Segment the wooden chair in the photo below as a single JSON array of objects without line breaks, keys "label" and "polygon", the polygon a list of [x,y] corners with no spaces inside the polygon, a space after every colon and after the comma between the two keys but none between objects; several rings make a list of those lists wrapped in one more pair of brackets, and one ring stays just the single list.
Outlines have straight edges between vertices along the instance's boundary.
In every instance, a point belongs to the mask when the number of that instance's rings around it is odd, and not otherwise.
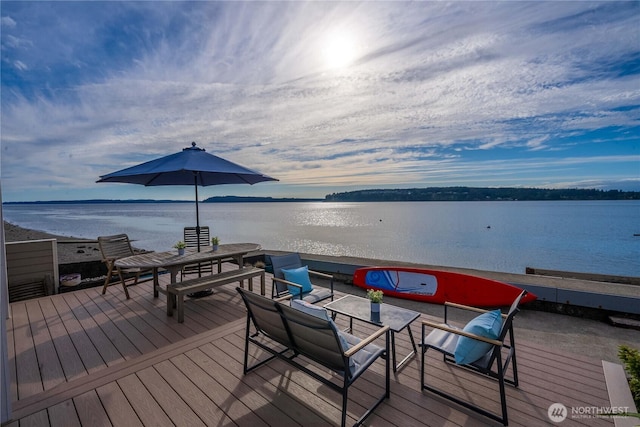
[{"label": "wooden chair", "polygon": [[295,298],[299,298],[311,303],[315,303],[330,298],[332,301],[334,297],[333,280],[333,275],[317,272],[312,270],[308,270],[309,276],[313,276],[330,280],[330,289],[313,285],[311,291],[304,291],[303,287],[299,284],[286,280],[284,270],[298,269],[303,266],[299,253],[293,253],[291,254],[276,256],[269,256],[273,271],[273,279],[272,298],[281,298],[292,294],[290,290],[299,287],[301,291],[292,296]]},{"label": "wooden chair", "polygon": [[[210,250],[210,230],[208,226],[202,226],[198,235],[196,227],[184,227],[184,241],[187,248],[199,248],[199,251]],[[204,273],[213,273],[213,261],[203,263],[191,264],[184,267],[181,272],[181,280],[184,275],[196,273],[200,276]],[[218,265],[218,272],[221,272],[221,263],[219,260]]]},{"label": "wooden chair", "polygon": [[[116,270],[118,275],[127,299],[131,298],[126,287],[132,286],[138,283],[140,276],[144,273],[153,273],[152,270],[144,271],[138,268],[125,269],[121,269],[115,266],[115,261],[122,258],[135,255],[129,239],[126,234],[120,234],[109,236],[99,236],[98,241],[102,256],[102,260],[106,265],[108,270],[103,289],[102,294],[105,294],[107,289],[111,284],[111,279]],[[134,282],[128,285],[125,281],[133,275]]]},{"label": "wooden chair", "polygon": [[[494,338],[475,333],[469,332],[470,328],[460,329],[447,324],[447,307],[471,311],[484,314],[492,314],[487,310],[451,303],[445,303],[444,324],[439,324],[423,320],[422,333],[421,388],[432,392],[465,407],[504,424],[508,425],[505,383],[518,387],[518,378],[516,358],[516,352],[512,320],[517,313],[520,302],[527,293],[525,289],[513,302],[507,314],[500,313],[497,317],[502,319],[499,332]],[[425,377],[425,355],[428,349],[432,349],[442,353],[444,362],[456,364],[456,356],[460,361],[466,354],[460,354],[459,341],[462,337],[472,340],[467,342],[471,346],[463,346],[469,351],[484,348],[479,354],[479,358],[475,360],[469,360],[456,365],[496,380],[499,386],[501,409],[501,414],[496,414],[434,387],[426,384]],[[510,379],[505,377],[510,365],[512,374]],[[426,327],[434,328],[427,336]],[[503,350],[506,355],[503,360]],[[473,320],[466,325],[471,324]]]}]

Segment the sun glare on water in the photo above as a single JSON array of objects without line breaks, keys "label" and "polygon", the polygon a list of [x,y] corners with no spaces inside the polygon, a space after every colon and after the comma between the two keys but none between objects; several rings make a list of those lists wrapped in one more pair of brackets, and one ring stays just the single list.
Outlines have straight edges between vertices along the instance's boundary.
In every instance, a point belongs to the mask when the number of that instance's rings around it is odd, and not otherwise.
[{"label": "sun glare on water", "polygon": [[334,69],[347,67],[355,60],[356,54],[356,49],[355,42],[352,35],[344,31],[337,31],[329,34],[326,38],[324,48],[324,57],[328,67]]}]

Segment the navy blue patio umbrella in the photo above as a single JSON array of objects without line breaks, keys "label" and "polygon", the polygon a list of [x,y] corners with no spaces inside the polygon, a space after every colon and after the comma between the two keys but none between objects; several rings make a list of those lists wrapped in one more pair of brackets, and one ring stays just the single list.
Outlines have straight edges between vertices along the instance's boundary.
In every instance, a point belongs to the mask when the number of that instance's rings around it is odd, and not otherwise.
[{"label": "navy blue patio umbrella", "polygon": [[146,186],[191,185],[195,186],[196,218],[196,232],[198,236],[198,247],[200,231],[198,196],[198,186],[206,186],[228,184],[253,184],[266,181],[278,181],[278,180],[208,153],[202,148],[197,147],[195,142],[191,142],[193,146],[185,148],[180,152],[101,176],[97,183],[110,182],[132,183]]}]

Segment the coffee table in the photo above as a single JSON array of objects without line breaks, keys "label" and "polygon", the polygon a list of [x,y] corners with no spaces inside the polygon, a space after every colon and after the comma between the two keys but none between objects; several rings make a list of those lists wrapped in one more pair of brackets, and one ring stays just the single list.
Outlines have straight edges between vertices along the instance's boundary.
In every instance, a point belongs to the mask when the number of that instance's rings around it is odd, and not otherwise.
[{"label": "coffee table", "polygon": [[[352,331],[353,325],[353,318],[370,324],[380,326],[389,326],[391,333],[391,342],[393,366],[394,373],[411,358],[417,354],[417,347],[410,327],[411,323],[419,317],[420,313],[385,303],[381,304],[379,314],[370,312],[370,300],[352,295],[348,295],[324,305],[326,309],[336,314],[344,315],[349,317],[349,327],[348,331]],[[407,329],[413,350],[398,363],[396,362],[395,333],[398,333],[405,329]]]}]

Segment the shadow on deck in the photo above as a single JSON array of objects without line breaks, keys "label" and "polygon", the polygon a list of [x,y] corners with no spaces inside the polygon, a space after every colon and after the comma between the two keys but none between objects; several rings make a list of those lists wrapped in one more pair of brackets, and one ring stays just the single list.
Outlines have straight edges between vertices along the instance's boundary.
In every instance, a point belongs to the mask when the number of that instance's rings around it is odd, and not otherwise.
[{"label": "shadow on deck", "polygon": [[[339,395],[306,375],[276,360],[245,376],[242,372],[244,345],[245,310],[233,284],[221,287],[211,297],[187,301],[184,324],[166,316],[165,297],[153,298],[151,282],[129,288],[132,299],[125,300],[121,287],[113,285],[104,296],[99,287],[10,304],[11,318],[8,322],[8,344],[14,421],[5,425],[97,426],[226,425],[322,426],[339,424],[341,403]],[[520,388],[507,388],[510,426],[551,425],[547,412],[552,403],[563,403],[569,410],[569,416],[561,425],[613,425],[611,419],[571,417],[571,407],[611,407],[600,360],[573,355],[518,340],[518,360]],[[500,425],[421,390],[419,355],[392,377],[391,395],[365,423],[374,426]],[[491,410],[498,410],[497,383],[448,365],[435,358],[428,358],[427,371],[431,382],[460,394]],[[379,362],[353,386],[349,403],[349,420],[353,423],[379,391],[384,366]],[[397,335],[398,353],[405,354],[411,350],[406,332]],[[363,336],[373,330],[371,326],[355,322],[355,334]],[[345,327],[348,320],[338,317],[338,324]],[[267,293],[271,292],[271,280],[267,278]],[[420,326],[415,322],[413,330],[417,334]],[[260,357],[256,349],[251,354]],[[225,269],[237,268],[226,264]]]}]

